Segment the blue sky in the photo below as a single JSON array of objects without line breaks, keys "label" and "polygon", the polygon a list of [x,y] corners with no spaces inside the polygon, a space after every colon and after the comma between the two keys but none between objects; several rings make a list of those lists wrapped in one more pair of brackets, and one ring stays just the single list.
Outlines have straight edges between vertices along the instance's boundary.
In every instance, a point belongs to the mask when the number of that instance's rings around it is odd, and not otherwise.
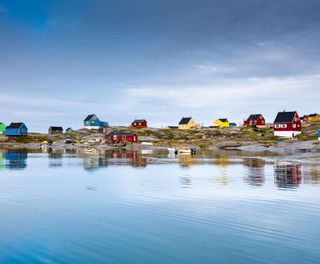
[{"label": "blue sky", "polygon": [[79,128],[87,114],[94,113],[112,125],[127,125],[135,118],[147,118],[151,126],[175,125],[184,116],[192,116],[200,123],[210,125],[215,118],[224,117],[239,123],[251,113],[263,113],[270,123],[279,110],[298,110],[300,114],[319,112],[320,84],[319,64],[320,54],[320,0],[248,0],[244,1],[234,0],[217,1],[213,0],[75,0],[0,0],[0,120],[8,123],[12,121],[25,121],[31,131],[44,131],[51,125]]}]

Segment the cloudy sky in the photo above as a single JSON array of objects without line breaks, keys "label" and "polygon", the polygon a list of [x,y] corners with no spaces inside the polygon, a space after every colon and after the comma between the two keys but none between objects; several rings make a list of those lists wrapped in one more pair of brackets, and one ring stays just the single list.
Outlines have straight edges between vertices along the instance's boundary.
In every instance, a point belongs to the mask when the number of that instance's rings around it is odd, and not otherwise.
[{"label": "cloudy sky", "polygon": [[0,0],[0,120],[8,123],[12,121],[25,121],[31,131],[45,131],[49,125],[60,125],[80,128],[86,114],[94,113],[112,125],[127,124],[134,118],[147,118],[151,126],[175,125],[184,116],[192,116],[200,123],[210,125],[215,118],[226,117],[233,121],[240,122],[251,113],[263,113],[271,123],[278,110],[298,110],[300,114],[319,112],[320,86],[320,0],[312,0],[134,0]]}]

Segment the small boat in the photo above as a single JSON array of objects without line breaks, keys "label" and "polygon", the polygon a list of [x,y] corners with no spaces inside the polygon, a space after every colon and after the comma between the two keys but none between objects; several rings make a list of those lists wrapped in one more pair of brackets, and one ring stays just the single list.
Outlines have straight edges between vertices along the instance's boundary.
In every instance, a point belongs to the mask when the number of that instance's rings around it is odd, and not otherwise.
[{"label": "small boat", "polygon": [[175,150],[175,154],[178,155],[194,155],[196,154],[196,150],[192,148],[179,148]]}]

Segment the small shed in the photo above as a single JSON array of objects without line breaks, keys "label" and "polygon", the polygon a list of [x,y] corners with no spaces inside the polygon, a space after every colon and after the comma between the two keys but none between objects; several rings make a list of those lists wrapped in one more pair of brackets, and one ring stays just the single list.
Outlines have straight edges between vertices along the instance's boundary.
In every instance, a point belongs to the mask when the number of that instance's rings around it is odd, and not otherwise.
[{"label": "small shed", "polygon": [[63,128],[61,127],[55,126],[51,126],[50,128],[49,126],[48,133],[51,134],[63,134]]},{"label": "small shed", "polygon": [[191,117],[183,117],[180,121],[178,125],[178,129],[183,130],[192,129],[196,129],[200,128],[200,125],[196,123],[196,121]]},{"label": "small shed", "polygon": [[3,134],[5,131],[6,125],[4,123],[0,122],[0,134]]},{"label": "small shed", "polygon": [[137,134],[136,134],[132,132],[125,132],[119,131],[121,132],[112,132],[106,135],[106,141],[109,143],[133,143],[138,142],[138,138]]},{"label": "small shed", "polygon": [[18,122],[16,123],[12,123],[8,126],[6,127],[5,131],[5,135],[8,136],[21,136],[28,135],[28,129],[26,125],[22,122]]},{"label": "small shed", "polygon": [[227,128],[231,125],[230,124],[227,118],[222,118],[218,119],[213,122],[213,126],[216,127],[223,128]]},{"label": "small shed", "polygon": [[141,128],[147,127],[147,123],[146,119],[135,119],[131,124],[132,127]]},{"label": "small shed", "polygon": [[67,131],[65,132],[70,133],[75,131],[70,127],[65,130]]},{"label": "small shed", "polygon": [[256,127],[258,128],[265,127],[265,119],[262,114],[252,114],[248,117],[249,118],[244,121],[243,126],[247,126]]}]

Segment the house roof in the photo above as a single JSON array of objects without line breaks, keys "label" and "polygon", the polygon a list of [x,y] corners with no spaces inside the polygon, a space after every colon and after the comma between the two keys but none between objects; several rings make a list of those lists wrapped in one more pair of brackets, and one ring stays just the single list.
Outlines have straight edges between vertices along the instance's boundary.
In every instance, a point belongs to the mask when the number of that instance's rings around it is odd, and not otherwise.
[{"label": "house roof", "polygon": [[256,120],[262,115],[260,114],[251,114],[248,119],[249,120]]},{"label": "house roof", "polygon": [[184,125],[189,123],[192,118],[193,117],[183,117],[179,123],[179,125]]},{"label": "house roof", "polygon": [[52,126],[48,128],[54,130],[59,130],[63,131],[63,128],[62,127]]},{"label": "house roof", "polygon": [[67,131],[72,131],[74,130],[70,127],[65,130]]},{"label": "house roof", "polygon": [[220,118],[219,120],[222,122],[228,122],[228,119],[226,118]]},{"label": "house roof", "polygon": [[96,114],[91,114],[87,116],[84,120],[85,121],[90,121],[95,115]]},{"label": "house roof", "polygon": [[9,129],[15,129],[19,128],[23,125],[25,124],[21,122],[16,122],[18,123],[12,123],[8,126],[6,127]]},{"label": "house roof", "polygon": [[290,111],[292,112],[280,112],[278,113],[274,122],[275,123],[289,123],[293,122],[295,115],[298,112],[294,111]]},{"label": "house roof", "polygon": [[118,135],[116,136],[120,135],[121,136],[136,135],[135,133],[131,132],[127,132],[117,131],[119,132],[116,131],[109,133],[108,136]]},{"label": "house roof", "polygon": [[146,119],[136,119],[132,122],[146,122]]}]

